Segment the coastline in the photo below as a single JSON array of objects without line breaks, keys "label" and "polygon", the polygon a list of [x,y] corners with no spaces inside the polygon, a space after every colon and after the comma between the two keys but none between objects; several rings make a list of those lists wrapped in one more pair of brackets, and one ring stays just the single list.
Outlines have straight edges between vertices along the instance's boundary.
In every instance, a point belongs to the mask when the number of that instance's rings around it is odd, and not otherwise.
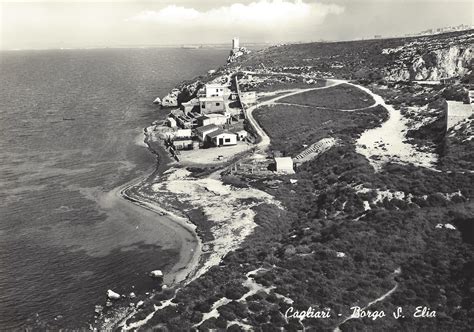
[{"label": "coastline", "polygon": [[[162,174],[168,170],[172,161],[169,157],[161,142],[152,142],[147,132],[147,128],[144,128],[142,134],[144,138],[142,147],[146,147],[150,152],[156,156],[156,163],[143,175],[119,186],[111,190],[106,195],[116,199],[119,203],[129,205],[129,208],[133,208],[144,213],[143,209],[154,214],[156,218],[153,222],[175,233],[180,240],[181,247],[179,251],[178,261],[167,271],[163,269],[163,275],[162,284],[168,288],[174,288],[179,289],[179,285],[191,280],[203,264],[202,238],[198,234],[196,230],[197,226],[191,222],[189,218],[181,214],[176,210],[165,209],[158,202],[152,201],[140,195],[137,190],[145,183],[158,174]],[[134,307],[123,307],[117,306],[112,312],[112,317],[108,314],[100,318],[99,328],[111,329],[125,324],[126,320],[136,314],[139,310],[138,306]],[[147,302],[152,300],[155,294],[151,293],[150,295],[142,295],[137,298]]]},{"label": "coastline", "polygon": [[[160,215],[163,219],[167,219],[168,223],[161,223],[170,228],[180,235],[182,242],[182,246],[180,250],[178,262],[163,276],[163,283],[169,286],[175,286],[186,279],[191,274],[197,270],[202,252],[202,241],[196,232],[196,226],[187,218],[165,209],[155,202],[151,202],[142,197],[127,191],[139,185],[147,179],[140,178],[139,180],[135,180],[131,183],[126,184],[120,187],[119,192],[120,197],[132,204],[148,210]],[[193,241],[189,240],[191,236]],[[160,217],[158,222],[161,222]]]}]

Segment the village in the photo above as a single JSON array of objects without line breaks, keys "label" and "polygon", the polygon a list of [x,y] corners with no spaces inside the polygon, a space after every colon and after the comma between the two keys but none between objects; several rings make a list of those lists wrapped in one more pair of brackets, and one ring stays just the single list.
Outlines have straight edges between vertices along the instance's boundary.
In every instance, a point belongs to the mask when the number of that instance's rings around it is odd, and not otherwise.
[{"label": "village", "polygon": [[[165,120],[157,123],[153,129],[156,136],[163,141],[166,148],[174,159],[179,163],[208,164],[226,162],[237,155],[247,151],[254,150],[255,136],[250,134],[245,125],[245,107],[256,104],[257,100],[257,91],[240,91],[236,77],[233,85],[232,83],[233,72],[216,78],[202,86],[191,100],[172,107]],[[291,158],[276,154],[273,167],[276,171],[277,163],[281,172],[293,173],[293,163]],[[239,47],[239,38],[233,38],[230,58],[234,58],[249,52],[244,48]],[[246,80],[252,80],[252,75],[245,75]],[[266,169],[268,164],[262,170]]]},{"label": "village", "polygon": [[[154,136],[161,141],[174,160],[182,165],[214,166],[218,164],[228,164],[230,173],[237,174],[259,174],[263,175],[275,172],[279,173],[292,174],[299,165],[317,157],[334,146],[339,145],[339,140],[330,135],[313,140],[303,141],[299,148],[294,146],[293,151],[281,151],[274,149],[267,154],[258,150],[259,140],[267,134],[255,132],[260,126],[254,120],[250,111],[267,105],[294,109],[298,105],[287,102],[292,94],[327,89],[329,95],[321,95],[317,104],[330,95],[331,91],[337,91],[336,86],[343,86],[347,81],[331,79],[331,75],[325,75],[321,72],[293,73],[285,66],[287,72],[273,71],[262,64],[261,68],[255,68],[251,71],[241,70],[237,67],[232,70],[209,71],[208,76],[210,80],[195,87],[195,91],[187,98],[178,103],[177,98],[180,90],[173,91],[163,100],[162,107],[171,108],[165,120],[156,122],[153,131]],[[469,91],[469,103],[448,100],[445,111],[447,113],[445,131],[472,115],[472,91]],[[368,90],[356,85],[346,84],[346,89],[351,87],[346,105],[349,109],[339,108],[343,111],[353,111],[379,105],[371,97],[378,98],[371,93],[365,94]],[[235,61],[236,58],[249,52],[245,47],[240,47],[238,38],[233,38],[232,45],[228,61]],[[170,104],[169,96],[175,99]],[[360,109],[354,106],[361,102]],[[440,80],[439,84],[448,84]]]}]

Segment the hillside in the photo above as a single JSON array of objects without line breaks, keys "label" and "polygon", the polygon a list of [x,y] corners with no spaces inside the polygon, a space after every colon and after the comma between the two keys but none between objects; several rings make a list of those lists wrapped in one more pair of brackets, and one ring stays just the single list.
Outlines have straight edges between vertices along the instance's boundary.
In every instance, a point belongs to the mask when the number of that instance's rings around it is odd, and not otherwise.
[{"label": "hillside", "polygon": [[375,80],[379,79],[396,80],[436,80],[449,77],[465,77],[471,69],[470,63],[472,60],[474,36],[473,30],[429,36],[405,38],[381,39],[342,42],[294,44],[275,46],[243,57],[236,65],[249,69],[262,68],[262,64],[268,69],[276,71],[310,72],[325,77],[333,77],[349,79],[364,79]]},{"label": "hillside", "polygon": [[[246,109],[246,129],[255,136],[252,150],[223,167],[186,167],[188,185],[175,198],[201,233],[208,254],[213,254],[212,241],[220,240],[212,232],[217,209],[226,210],[220,226],[245,221],[245,227],[232,229],[232,235],[246,235],[241,243],[199,277],[177,290],[164,288],[146,302],[143,308],[125,321],[125,325],[168,331],[208,330],[225,331],[468,331],[473,325],[474,235],[474,190],[472,116],[448,129],[447,100],[467,104],[473,31],[417,38],[286,45],[271,48],[243,56],[235,63],[201,80],[228,78],[235,92],[238,79],[241,89],[256,92],[257,102]],[[294,174],[275,173],[271,170],[272,156],[291,156],[296,164]],[[387,316],[382,318],[351,317],[353,307],[367,308]],[[286,315],[290,309],[303,315],[309,307],[318,312],[330,312],[330,317],[320,318]],[[445,77],[457,77],[458,81],[424,85],[410,81],[414,79],[435,80]],[[298,162],[298,157],[313,146],[323,146],[313,157]],[[198,181],[207,183],[200,196],[188,198]],[[414,314],[421,305],[437,317],[417,318]],[[234,192],[244,198],[235,206],[229,192]],[[406,316],[396,320],[392,315],[400,306]],[[261,194],[254,197],[244,194],[255,190]],[[206,204],[216,204],[211,212]],[[222,181],[216,191],[216,179]],[[272,197],[262,203],[261,197]],[[156,185],[164,180],[156,177]],[[235,217],[236,210],[244,214]]]}]

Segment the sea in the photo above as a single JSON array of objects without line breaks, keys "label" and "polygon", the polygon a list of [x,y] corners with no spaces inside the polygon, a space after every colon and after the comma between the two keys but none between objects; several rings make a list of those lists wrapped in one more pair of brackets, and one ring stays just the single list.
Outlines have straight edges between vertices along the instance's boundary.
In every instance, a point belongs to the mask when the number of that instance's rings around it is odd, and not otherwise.
[{"label": "sea", "polygon": [[11,51],[0,52],[0,329],[63,328],[87,328],[94,318],[94,306],[105,302],[106,291],[110,289],[123,294],[131,291],[141,294],[152,290],[155,285],[147,273],[156,269],[168,269],[177,261],[179,246],[155,221],[160,216],[131,209],[116,193],[118,187],[152,172],[156,165],[156,158],[143,143],[143,128],[164,114],[152,101],[158,96],[162,97],[180,82],[203,74],[224,64],[229,50],[219,49],[148,48],[123,49],[98,49]]}]

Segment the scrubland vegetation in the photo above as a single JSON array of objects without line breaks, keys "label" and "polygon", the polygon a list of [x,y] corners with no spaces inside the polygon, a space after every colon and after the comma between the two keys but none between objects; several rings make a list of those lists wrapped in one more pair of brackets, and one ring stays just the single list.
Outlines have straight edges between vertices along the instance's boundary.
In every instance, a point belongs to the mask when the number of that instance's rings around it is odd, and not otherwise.
[{"label": "scrubland vegetation", "polygon": [[[372,90],[398,109],[411,122],[431,119],[406,133],[407,140],[421,147],[430,143],[438,148],[440,172],[407,164],[388,163],[376,173],[368,160],[355,151],[354,142],[364,130],[379,126],[389,115],[382,106],[371,107],[373,98],[347,84],[286,98],[278,104],[257,109],[253,114],[271,138],[271,149],[292,157],[323,137],[336,137],[340,143],[315,159],[298,166],[296,174],[264,176],[252,174],[222,176],[224,182],[238,188],[254,187],[270,194],[284,206],[283,210],[264,204],[254,207],[256,228],[239,249],[229,253],[220,264],[179,291],[170,306],[157,311],[145,327],[168,331],[187,331],[206,318],[198,330],[239,331],[249,325],[256,331],[299,331],[332,331],[337,325],[343,331],[469,331],[474,325],[474,203],[474,174],[470,172],[474,158],[471,140],[467,140],[470,126],[465,125],[454,135],[444,133],[445,118],[444,99],[463,100],[466,92],[459,87],[426,87],[409,83],[370,85]],[[393,53],[382,55],[382,49],[399,47],[405,43],[405,38],[322,44],[283,45],[250,55],[241,63],[250,68],[260,68],[262,63],[269,67],[300,73],[309,70],[340,78],[357,79],[369,85],[381,80],[381,70],[391,65],[396,57]],[[340,325],[344,318],[350,316],[352,306],[363,306],[394,289],[392,293],[369,309],[386,312],[386,317],[375,320],[364,318],[350,320]],[[291,305],[298,310],[331,308],[331,319],[284,319],[284,313]],[[189,218],[196,224],[204,239],[209,239],[209,226],[201,209],[187,209]],[[424,306],[436,311],[436,318],[413,318],[417,306]],[[425,43],[435,39],[442,44],[459,33],[419,39]],[[164,290],[151,301],[158,306],[161,300],[173,297],[172,291]],[[246,273],[260,268],[251,278],[258,285],[248,286]],[[405,317],[396,320],[391,314],[402,306]],[[287,83],[281,81],[267,85],[267,89],[276,89]],[[143,318],[154,309],[147,308],[134,318]],[[338,109],[365,108],[347,113]],[[212,311],[213,307],[223,299],[223,305]],[[293,84],[307,84],[296,80]],[[253,289],[255,294],[245,295]]]},{"label": "scrubland vegetation", "polygon": [[[338,137],[343,142],[316,159],[300,165],[295,175],[264,177],[255,175],[239,176],[225,175],[223,181],[237,187],[251,186],[268,192],[284,205],[284,211],[268,204],[255,207],[257,228],[238,250],[228,254],[220,264],[179,292],[173,301],[174,305],[158,311],[147,325],[171,330],[190,330],[210,312],[216,302],[225,297],[227,303],[217,309],[218,314],[201,324],[199,330],[242,331],[240,324],[250,325],[257,331],[274,331],[281,328],[290,332],[305,329],[317,331],[331,330],[351,314],[351,306],[364,306],[396,287],[396,291],[370,309],[386,312],[387,317],[375,320],[365,318],[350,320],[340,326],[342,331],[401,330],[464,331],[472,327],[473,274],[473,218],[474,174],[435,172],[410,165],[388,164],[377,174],[365,158],[355,152],[353,141],[364,129],[377,126],[388,116],[383,106],[350,112],[281,104],[260,109],[254,114],[271,138],[271,149],[291,155],[303,150],[303,146],[326,136]],[[332,317],[328,319],[285,320],[283,315],[290,306],[288,299],[294,301],[292,305],[296,310],[331,308]],[[252,278],[262,289],[242,300],[250,288],[245,286],[245,273],[262,267]],[[413,318],[417,306],[425,306],[437,312],[437,318]],[[189,216],[205,229],[201,211],[190,211]],[[397,320],[391,316],[398,307],[403,307],[405,317]],[[170,298],[173,294],[164,292],[152,301],[158,306],[163,298]],[[452,224],[456,229],[438,228],[438,224]],[[394,194],[381,196],[381,192]],[[369,202],[369,210],[364,202]]]},{"label": "scrubland vegetation", "polygon": [[273,106],[267,106],[260,108],[255,111],[255,116],[272,140],[272,148],[281,152],[286,155],[295,155],[304,149],[303,144],[309,145],[325,137],[331,136],[343,139],[349,141],[357,137],[363,131],[368,128],[377,126],[387,118],[387,111],[382,107],[375,107],[353,112],[346,112],[334,110],[318,109],[302,106],[278,104]]}]

